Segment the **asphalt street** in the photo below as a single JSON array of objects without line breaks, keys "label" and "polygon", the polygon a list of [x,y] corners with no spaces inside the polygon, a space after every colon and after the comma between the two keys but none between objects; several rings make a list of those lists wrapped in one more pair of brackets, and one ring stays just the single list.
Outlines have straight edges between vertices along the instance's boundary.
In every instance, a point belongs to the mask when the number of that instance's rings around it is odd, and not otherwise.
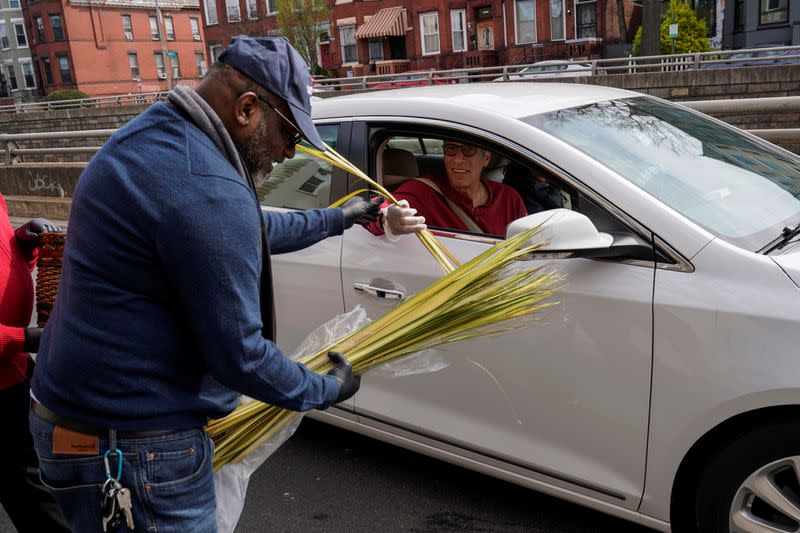
[{"label": "asphalt street", "polygon": [[[444,532],[483,533],[653,533],[645,528],[504,482],[310,420],[304,420],[296,434],[251,477],[247,501],[236,533],[277,532],[401,532],[424,533]],[[11,533],[15,531],[3,513],[0,517],[0,532]]]}]

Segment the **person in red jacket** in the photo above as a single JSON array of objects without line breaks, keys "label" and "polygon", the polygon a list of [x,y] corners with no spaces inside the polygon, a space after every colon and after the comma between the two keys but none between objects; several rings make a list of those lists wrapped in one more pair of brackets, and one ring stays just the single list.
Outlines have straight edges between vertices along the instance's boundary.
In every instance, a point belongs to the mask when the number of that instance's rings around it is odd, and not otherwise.
[{"label": "person in red jacket", "polygon": [[14,230],[8,218],[5,200],[0,194],[0,412],[4,427],[0,442],[0,502],[19,533],[34,533],[68,531],[57,507],[46,489],[41,485],[38,474],[38,464],[29,429],[30,377],[34,368],[29,353],[37,351],[42,328],[29,327],[32,315],[34,287],[31,272],[37,259],[40,234],[46,231],[61,231],[58,226],[44,219],[34,219]]},{"label": "person in red jacket", "polygon": [[394,236],[419,231],[426,228],[426,224],[430,226],[503,236],[509,223],[528,214],[520,195],[511,187],[488,180],[483,174],[491,158],[491,152],[474,145],[447,140],[443,145],[445,176],[430,174],[407,180],[392,195],[401,202],[401,206],[384,204],[384,213],[379,220],[365,226],[375,235],[387,234],[391,241]]}]

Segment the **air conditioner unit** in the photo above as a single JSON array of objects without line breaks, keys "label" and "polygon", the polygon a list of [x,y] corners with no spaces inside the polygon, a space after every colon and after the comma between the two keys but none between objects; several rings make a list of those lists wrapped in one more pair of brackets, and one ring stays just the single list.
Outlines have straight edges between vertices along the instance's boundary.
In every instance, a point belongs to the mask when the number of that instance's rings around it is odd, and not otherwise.
[{"label": "air conditioner unit", "polygon": [[133,78],[132,76],[132,81],[136,81],[137,82],[141,81],[140,77],[138,76],[134,76]]},{"label": "air conditioner unit", "polygon": [[201,36],[199,34],[195,34],[194,33],[193,38],[195,41],[199,41],[201,40]]},{"label": "air conditioner unit", "polygon": [[167,79],[167,74],[165,73],[158,73],[158,78],[163,80],[166,79]]},{"label": "air conditioner unit", "polygon": [[125,32],[125,36],[126,40],[133,40],[133,36],[132,32]]}]

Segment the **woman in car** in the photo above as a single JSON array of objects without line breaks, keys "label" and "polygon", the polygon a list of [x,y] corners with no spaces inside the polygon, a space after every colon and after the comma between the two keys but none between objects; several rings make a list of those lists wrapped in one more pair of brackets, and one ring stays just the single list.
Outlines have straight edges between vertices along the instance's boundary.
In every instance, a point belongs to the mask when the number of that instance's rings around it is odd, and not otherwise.
[{"label": "woman in car", "polygon": [[485,179],[484,171],[491,158],[491,153],[474,145],[453,141],[446,141],[443,146],[445,175],[428,174],[405,181],[393,194],[401,202],[401,206],[385,204],[380,220],[366,226],[375,235],[385,234],[389,237],[415,232],[430,226],[503,236],[510,222],[527,214],[526,208],[519,194],[511,187]]}]

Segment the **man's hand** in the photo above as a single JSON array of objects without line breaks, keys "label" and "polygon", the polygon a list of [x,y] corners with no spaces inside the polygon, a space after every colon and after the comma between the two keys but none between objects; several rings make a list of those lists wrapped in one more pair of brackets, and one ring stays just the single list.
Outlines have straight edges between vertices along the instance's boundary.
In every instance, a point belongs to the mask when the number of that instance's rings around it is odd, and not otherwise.
[{"label": "man's hand", "polygon": [[34,327],[30,327],[25,329],[24,336],[24,344],[23,351],[30,353],[34,353],[38,352],[39,347],[42,334],[42,328]]},{"label": "man's hand", "polygon": [[39,243],[41,234],[47,232],[60,232],[61,228],[57,225],[44,218],[36,218],[20,226],[15,232],[16,238],[21,246],[26,249],[31,249],[36,247]]},{"label": "man's hand", "polygon": [[329,359],[334,363],[334,367],[326,374],[333,377],[339,382],[339,393],[335,403],[341,402],[353,396],[359,390],[361,377],[353,375],[352,371],[352,367],[342,354],[331,350],[328,354]]},{"label": "man's hand", "polygon": [[409,207],[407,200],[400,200],[399,205],[391,205],[386,209],[385,220],[385,224],[388,228],[389,232],[394,235],[413,233],[426,229],[425,218],[421,216],[416,216],[416,209]]},{"label": "man's hand", "polygon": [[383,202],[382,198],[378,197],[370,201],[355,197],[347,201],[342,207],[344,218],[344,228],[348,229],[355,224],[364,225],[370,222],[377,220],[380,210],[380,206]]}]

